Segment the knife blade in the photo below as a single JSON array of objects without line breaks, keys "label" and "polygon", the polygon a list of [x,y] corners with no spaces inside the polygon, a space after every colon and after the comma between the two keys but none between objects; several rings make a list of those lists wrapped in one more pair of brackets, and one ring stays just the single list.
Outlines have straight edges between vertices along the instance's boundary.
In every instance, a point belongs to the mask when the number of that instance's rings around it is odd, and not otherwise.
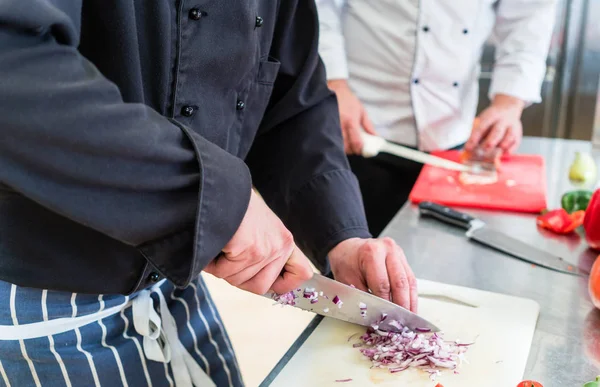
[{"label": "knife blade", "polygon": [[470,239],[504,253],[527,262],[543,267],[564,273],[576,275],[583,275],[587,274],[575,265],[567,261],[560,257],[537,248],[489,227],[482,221],[469,215],[439,204],[430,202],[421,202],[419,205],[419,215],[434,218],[445,223],[453,225],[467,230],[465,235]]},{"label": "knife blade", "polygon": [[[295,307],[325,316],[364,326],[370,326],[377,323],[379,328],[386,331],[398,332],[399,330],[392,321],[396,321],[414,331],[423,331],[438,332],[439,328],[425,319],[400,306],[372,294],[331,279],[319,274],[315,273],[312,278],[305,282],[301,289],[294,290],[295,300]],[[304,295],[313,292],[317,292],[318,301],[315,302],[309,298],[305,298]],[[361,302],[366,308],[365,313],[361,313]],[[264,297],[273,298],[273,293],[269,292]],[[379,322],[383,314],[387,315],[383,321]],[[334,303],[334,299],[339,300],[338,304]]]}]

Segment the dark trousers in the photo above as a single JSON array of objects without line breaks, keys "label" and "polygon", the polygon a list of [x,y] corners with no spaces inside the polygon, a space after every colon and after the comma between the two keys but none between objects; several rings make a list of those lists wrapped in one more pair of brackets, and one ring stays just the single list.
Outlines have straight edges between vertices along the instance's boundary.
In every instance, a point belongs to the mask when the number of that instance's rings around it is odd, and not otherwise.
[{"label": "dark trousers", "polygon": [[[413,161],[380,152],[375,158],[364,158],[360,156],[348,156],[352,170],[357,176],[362,194],[370,233],[374,236],[379,235],[407,200],[410,193],[418,177],[423,165]],[[461,149],[463,144],[453,149]]]},{"label": "dark trousers", "polygon": [[392,219],[406,201],[413,186],[422,168],[422,164],[391,155],[382,153],[372,158],[365,158],[361,156],[348,156],[350,166],[358,179],[363,198],[366,215],[370,233],[374,236],[378,236]]}]

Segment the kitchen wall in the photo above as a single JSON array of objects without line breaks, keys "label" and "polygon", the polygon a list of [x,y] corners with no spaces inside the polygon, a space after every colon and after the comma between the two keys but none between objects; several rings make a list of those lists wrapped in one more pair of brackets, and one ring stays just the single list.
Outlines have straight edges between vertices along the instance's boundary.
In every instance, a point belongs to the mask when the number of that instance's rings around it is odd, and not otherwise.
[{"label": "kitchen wall", "polygon": [[[548,68],[542,90],[543,102],[532,106],[524,111],[523,120],[525,135],[546,137],[591,140],[594,134],[599,142],[600,121],[595,122],[600,70],[600,2],[589,0],[557,0],[558,4],[555,27],[547,61]],[[482,73],[480,79],[480,101],[479,110],[485,108],[489,102],[487,98],[494,61],[494,49],[491,43],[485,47],[482,57]]]}]

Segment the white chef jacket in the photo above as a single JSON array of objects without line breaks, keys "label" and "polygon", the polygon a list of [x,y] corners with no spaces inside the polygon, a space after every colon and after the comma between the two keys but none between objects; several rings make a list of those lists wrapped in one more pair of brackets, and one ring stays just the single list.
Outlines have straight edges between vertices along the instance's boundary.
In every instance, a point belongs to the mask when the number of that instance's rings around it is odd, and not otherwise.
[{"label": "white chef jacket", "polygon": [[496,45],[495,65],[489,94],[490,98],[499,93],[521,98],[527,104],[541,102],[540,92],[546,69],[546,61],[555,18],[556,0],[316,0],[320,22],[320,54],[325,64],[328,79],[347,79],[351,88],[364,105],[379,134],[388,139],[427,151],[450,148],[464,143],[469,137],[477,107],[480,60],[484,44],[491,35]]}]

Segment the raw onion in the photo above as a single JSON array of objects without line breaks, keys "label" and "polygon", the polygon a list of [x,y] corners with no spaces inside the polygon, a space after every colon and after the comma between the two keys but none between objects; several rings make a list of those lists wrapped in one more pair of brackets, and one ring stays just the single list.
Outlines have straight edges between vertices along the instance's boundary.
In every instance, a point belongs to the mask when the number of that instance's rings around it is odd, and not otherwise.
[{"label": "raw onion", "polygon": [[360,313],[363,318],[366,318],[367,316],[367,305],[365,303],[361,302],[359,302]]},{"label": "raw onion", "polygon": [[401,372],[411,368],[419,369],[428,373],[433,381],[440,373],[441,368],[456,371],[457,367],[465,360],[464,354],[471,344],[461,344],[457,341],[444,341],[442,333],[419,333],[426,329],[417,329],[413,331],[394,320],[390,321],[389,325],[398,328],[401,332],[382,331],[378,325],[388,316],[384,315],[379,320],[369,328],[360,338],[360,343],[353,344],[353,347],[358,348],[363,355],[370,359],[374,368],[387,368],[392,373]]},{"label": "raw onion", "polygon": [[303,293],[303,297],[310,300],[311,303],[313,304],[317,302],[318,302],[318,298],[319,294],[314,288],[305,288]]},{"label": "raw onion", "polygon": [[289,305],[294,306],[296,303],[295,299],[297,298],[293,291],[289,291],[291,292],[280,294],[273,294],[272,297],[277,303],[284,305]]},{"label": "raw onion", "polygon": [[338,308],[341,308],[343,304],[343,303],[337,295],[333,298],[332,302],[338,306]]}]

